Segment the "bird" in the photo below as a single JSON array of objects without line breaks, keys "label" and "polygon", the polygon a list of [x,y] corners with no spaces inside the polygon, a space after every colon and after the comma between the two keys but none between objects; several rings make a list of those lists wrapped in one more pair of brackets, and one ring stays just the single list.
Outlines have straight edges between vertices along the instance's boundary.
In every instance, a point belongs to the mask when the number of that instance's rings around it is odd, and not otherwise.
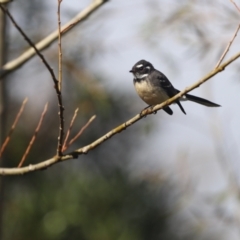
[{"label": "bird", "polygon": [[[166,76],[163,73],[156,69],[154,67],[151,63],[145,60],[140,60],[134,65],[130,71],[134,77],[133,81],[136,91],[142,100],[150,106],[147,107],[152,107],[165,101],[179,93],[180,91],[173,87],[173,86]],[[192,95],[187,93],[179,99],[174,102],[180,107],[180,109],[185,115],[186,113],[180,102],[180,101],[184,101],[188,100],[205,106],[212,107],[220,107],[220,105],[212,102],[203,98]],[[166,106],[162,109],[171,116],[173,113],[172,109],[168,106]]]}]

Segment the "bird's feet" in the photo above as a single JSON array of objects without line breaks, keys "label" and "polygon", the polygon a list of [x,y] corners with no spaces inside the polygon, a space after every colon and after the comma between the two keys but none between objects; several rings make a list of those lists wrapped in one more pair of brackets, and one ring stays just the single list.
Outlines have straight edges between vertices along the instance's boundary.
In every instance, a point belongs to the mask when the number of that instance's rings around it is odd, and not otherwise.
[{"label": "bird's feet", "polygon": [[[142,117],[144,112],[145,112],[145,110],[150,108],[152,110],[153,109],[155,105],[150,105],[152,106],[148,106],[143,109],[140,113],[141,118]],[[157,112],[158,111],[154,111],[153,114],[156,114]],[[146,117],[146,116],[147,115],[143,116]]]}]

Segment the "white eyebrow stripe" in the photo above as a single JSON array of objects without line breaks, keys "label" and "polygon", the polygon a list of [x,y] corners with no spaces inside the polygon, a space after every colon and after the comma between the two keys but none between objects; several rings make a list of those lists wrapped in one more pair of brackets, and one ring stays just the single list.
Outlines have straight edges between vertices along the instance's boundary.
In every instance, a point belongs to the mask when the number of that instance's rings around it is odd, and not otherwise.
[{"label": "white eyebrow stripe", "polygon": [[140,68],[144,65],[142,64],[140,64],[136,66],[136,68]]}]

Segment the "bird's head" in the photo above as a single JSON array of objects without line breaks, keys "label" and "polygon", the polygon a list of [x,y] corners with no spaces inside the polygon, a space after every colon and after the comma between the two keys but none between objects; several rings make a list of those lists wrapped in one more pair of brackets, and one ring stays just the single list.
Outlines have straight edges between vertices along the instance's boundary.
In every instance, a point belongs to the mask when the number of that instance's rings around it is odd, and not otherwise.
[{"label": "bird's head", "polygon": [[154,69],[153,65],[151,63],[144,60],[141,60],[139,61],[134,65],[130,71],[134,76],[136,79],[140,79],[139,80],[144,78],[148,76]]}]

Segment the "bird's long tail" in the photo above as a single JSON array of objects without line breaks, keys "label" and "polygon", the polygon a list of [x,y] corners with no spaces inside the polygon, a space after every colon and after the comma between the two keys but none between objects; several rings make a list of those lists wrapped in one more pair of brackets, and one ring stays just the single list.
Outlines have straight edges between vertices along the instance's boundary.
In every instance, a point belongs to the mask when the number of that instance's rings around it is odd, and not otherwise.
[{"label": "bird's long tail", "polygon": [[219,107],[222,105],[217,104],[205,99],[195,96],[189,94],[185,94],[185,98],[190,101],[192,101],[199,104],[210,107]]}]

